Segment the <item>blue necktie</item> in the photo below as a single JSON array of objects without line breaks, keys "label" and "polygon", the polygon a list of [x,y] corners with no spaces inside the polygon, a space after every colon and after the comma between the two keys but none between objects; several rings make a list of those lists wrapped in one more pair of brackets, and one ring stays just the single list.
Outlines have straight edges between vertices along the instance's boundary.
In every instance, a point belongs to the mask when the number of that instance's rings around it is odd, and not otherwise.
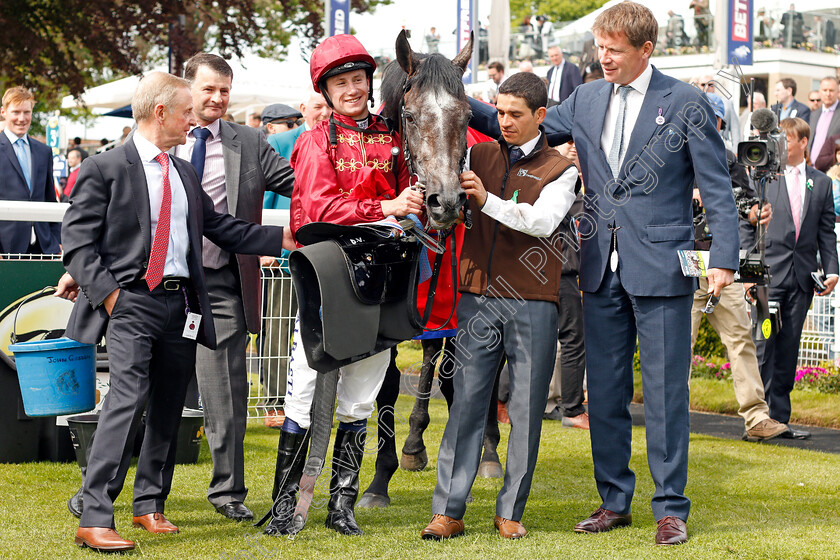
[{"label": "blue necktie", "polygon": [[621,156],[623,149],[624,128],[626,111],[626,98],[632,88],[631,86],[620,86],[618,90],[620,98],[617,116],[614,131],[614,138],[608,158],[608,162],[612,171],[614,177],[617,178],[619,174]]},{"label": "blue necktie", "polygon": [[14,144],[17,157],[22,170],[28,188],[31,193],[31,167],[28,154],[27,154],[25,142],[23,138],[19,138]]},{"label": "blue necktie", "polygon": [[195,167],[199,181],[201,183],[203,175],[206,155],[206,142],[211,133],[207,128],[197,127],[192,131],[195,141],[191,157],[191,164]]},{"label": "blue necktie", "polygon": [[509,159],[511,167],[524,156],[523,151],[518,147],[513,147],[509,153]]}]

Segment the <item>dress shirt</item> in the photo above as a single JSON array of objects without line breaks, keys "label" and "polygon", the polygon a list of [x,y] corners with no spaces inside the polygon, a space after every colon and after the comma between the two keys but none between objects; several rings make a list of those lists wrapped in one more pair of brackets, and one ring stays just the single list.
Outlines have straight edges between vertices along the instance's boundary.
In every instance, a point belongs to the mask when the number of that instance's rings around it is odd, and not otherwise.
[{"label": "dress shirt", "polygon": [[[210,136],[206,141],[206,150],[204,170],[201,180],[202,189],[209,195],[214,204],[214,209],[219,213],[229,213],[226,188],[223,149],[220,131],[220,121],[218,119],[206,127],[210,132]],[[203,263],[205,268],[218,269],[230,263],[230,255],[204,237],[203,244]],[[186,144],[177,147],[176,155],[190,162],[196,138],[191,131],[187,136]]]},{"label": "dress shirt", "polygon": [[34,177],[32,167],[32,155],[27,133],[20,137],[14,134],[8,127],[3,130],[12,146],[13,152],[17,149],[15,145],[19,139],[23,139],[24,149],[27,155],[30,166],[29,172],[30,180],[34,181]]},{"label": "dress shirt", "polygon": [[[517,231],[536,237],[546,237],[554,232],[571,207],[575,199],[575,187],[578,176],[578,170],[572,165],[556,179],[544,187],[534,204],[518,203],[511,200],[504,200],[488,191],[486,201],[481,211],[501,223]],[[519,147],[526,156],[533,152],[542,133]],[[470,169],[471,147],[466,154],[465,171]]]},{"label": "dress shirt", "polygon": [[549,99],[559,102],[560,90],[562,83],[562,72],[565,65],[565,58],[559,65],[555,66],[552,76],[552,80],[549,86]]},{"label": "dress shirt", "polygon": [[[190,277],[187,261],[187,254],[189,247],[187,223],[188,210],[187,199],[184,186],[176,168],[170,158],[169,165],[169,178],[171,194],[170,229],[169,241],[163,274],[164,277],[172,276],[185,277]],[[160,149],[145,138],[137,129],[132,137],[143,165],[149,196],[152,240],[156,231],[163,194],[163,178],[161,165],[154,159],[161,153]]]},{"label": "dress shirt", "polygon": [[[813,139],[811,153],[813,159],[816,161],[827,138],[830,123],[833,118],[833,114],[837,108],[840,101],[835,101],[835,103],[829,107],[822,105],[819,119],[817,120],[817,124]],[[820,125],[824,123],[823,127]]]},{"label": "dress shirt", "polygon": [[790,115],[793,109],[793,100],[792,98],[788,105],[782,106],[779,119],[780,121],[790,117]]},{"label": "dress shirt", "polygon": [[[652,67],[649,63],[644,71],[632,82],[628,84],[632,89],[627,95],[622,146],[619,161],[619,167],[623,166],[623,162],[630,139],[641,109],[652,75]],[[613,84],[613,94],[606,114],[601,137],[601,148],[605,154],[609,154],[611,149],[615,132],[615,122],[618,114],[620,97],[617,89],[623,84]]]}]

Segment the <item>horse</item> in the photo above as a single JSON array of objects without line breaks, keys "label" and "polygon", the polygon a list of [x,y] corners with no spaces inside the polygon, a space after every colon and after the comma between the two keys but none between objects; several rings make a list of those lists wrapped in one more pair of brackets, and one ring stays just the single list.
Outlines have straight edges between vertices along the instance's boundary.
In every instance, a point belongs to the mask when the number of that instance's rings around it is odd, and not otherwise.
[{"label": "horse", "polygon": [[[440,54],[414,53],[403,30],[396,40],[396,60],[388,64],[383,72],[381,91],[384,104],[382,115],[399,125],[406,161],[413,180],[425,190],[426,207],[430,225],[437,230],[446,230],[456,223],[467,196],[460,186],[459,176],[465,160],[467,147],[467,129],[470,113],[462,78],[472,52],[473,37],[452,61]],[[437,358],[443,356],[440,379],[442,392],[451,406],[451,371],[445,371],[444,363],[452,363],[446,352],[451,350],[451,344],[443,345],[443,339],[422,339],[423,361],[415,406],[409,420],[410,431],[399,464],[406,470],[423,470],[428,462],[422,435],[429,422],[428,406]],[[389,505],[388,484],[398,465],[394,435],[394,407],[399,391],[401,376],[394,362],[396,350],[377,399],[378,417],[378,450],[375,476],[359,502],[358,507],[385,507]],[[499,436],[494,405],[488,417],[488,430],[485,437],[486,447],[480,475],[500,477],[502,472],[496,451]]]}]

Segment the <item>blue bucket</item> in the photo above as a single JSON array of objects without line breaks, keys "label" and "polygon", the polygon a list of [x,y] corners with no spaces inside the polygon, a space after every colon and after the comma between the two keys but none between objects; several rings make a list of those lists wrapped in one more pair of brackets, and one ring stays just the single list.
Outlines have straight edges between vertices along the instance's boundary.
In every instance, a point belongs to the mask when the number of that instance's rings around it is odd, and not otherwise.
[{"label": "blue bucket", "polygon": [[95,345],[83,344],[67,338],[11,344],[9,348],[15,355],[15,362],[25,411],[28,416],[36,417],[65,415],[85,412],[93,409],[95,405]]}]

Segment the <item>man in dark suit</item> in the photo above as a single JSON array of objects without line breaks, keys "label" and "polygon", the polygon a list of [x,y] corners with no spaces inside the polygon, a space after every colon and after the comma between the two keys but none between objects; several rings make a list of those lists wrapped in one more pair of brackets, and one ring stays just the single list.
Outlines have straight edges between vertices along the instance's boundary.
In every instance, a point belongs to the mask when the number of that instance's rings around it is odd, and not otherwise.
[{"label": "man in dark suit", "polygon": [[565,61],[562,50],[559,46],[550,46],[548,49],[548,55],[552,66],[547,73],[549,107],[563,102],[574,90],[578,86],[582,83],[581,73],[578,67],[570,61]]},{"label": "man in dark suit", "polygon": [[[648,8],[633,2],[622,2],[602,12],[592,26],[605,79],[581,85],[562,105],[549,108],[544,124],[550,144],[575,141],[586,191],[580,230],[582,239],[580,275],[584,312],[591,440],[596,482],[603,503],[591,516],[574,527],[577,532],[597,533],[629,524],[635,476],[629,467],[632,422],[628,407],[633,395],[633,356],[638,336],[644,392],[648,461],[655,488],[651,507],[657,521],[656,544],[678,544],[687,541],[686,524],[691,502],[684,494],[687,477],[689,424],[688,415],[688,385],[690,354],[690,311],[696,280],[682,276],[677,250],[693,249],[692,194],[695,180],[707,210],[708,223],[715,240],[708,265],[709,292],[716,294],[732,281],[738,262],[738,224],[722,140],[715,129],[717,119],[701,91],[662,74],[648,63],[657,39],[658,24]],[[490,134],[493,111],[471,102],[473,127]]]},{"label": "man in dark suit", "polygon": [[[259,333],[261,322],[261,294],[259,257],[251,255],[231,255],[205,239],[203,250],[205,274],[218,336],[216,350],[202,347],[198,348],[196,373],[205,419],[205,430],[213,461],[213,471],[207,498],[220,514],[238,521],[252,519],[254,515],[243,503],[247,494],[244,478],[244,438],[246,429],[249,386],[246,368],[246,350],[249,332]],[[261,223],[265,189],[290,197],[294,187],[294,175],[288,162],[272,150],[259,130],[225,121],[220,117],[226,115],[234,72],[225,60],[214,54],[199,53],[186,62],[184,76],[190,83],[197,126],[190,131],[185,144],[176,148],[176,155],[191,161],[199,172],[202,189],[211,197],[215,210],[254,223]]]},{"label": "man in dark suit", "polygon": [[776,114],[779,122],[788,118],[799,118],[808,123],[810,119],[811,112],[808,106],[796,100],[795,98],[797,87],[796,81],[791,78],[783,78],[776,83],[775,88],[775,95],[778,102],[771,106],[771,110]]},{"label": "man in dark suit", "polygon": [[840,111],[838,111],[838,79],[833,76],[828,76],[821,81],[819,91],[822,104],[819,110],[811,111],[810,126],[811,134],[808,146],[808,152],[815,168],[825,173],[835,163],[834,154],[834,141],[840,136]]},{"label": "man in dark suit", "polygon": [[142,79],[131,104],[138,126],[133,137],[122,146],[84,161],[63,225],[65,266],[72,278],[62,278],[61,292],[67,291],[75,278],[81,289],[68,322],[66,336],[84,343],[97,343],[106,332],[110,363],[110,391],[102,410],[88,463],[84,487],[84,509],[75,542],[102,552],[132,550],[135,544],[120,537],[115,530],[113,503],[120,492],[129,466],[137,418],[146,408],[146,429],[134,482],[133,524],[154,533],[176,533],[179,529],[164,518],[164,506],[173,478],[176,437],[188,381],[195,367],[196,341],[211,348],[216,345],[216,334],[202,263],[202,234],[228,251],[279,255],[284,242],[283,228],[263,227],[214,211],[212,201],[202,190],[192,165],[165,152],[184,141],[194,121],[188,81],[157,71]]},{"label": "man in dark suit", "polygon": [[[12,87],[4,93],[0,113],[6,121],[6,127],[0,135],[0,200],[56,202],[56,196],[52,173],[52,154],[50,148],[28,135],[31,123],[35,97],[24,87]],[[0,254],[60,254],[60,224],[43,222],[1,221],[0,226]]]},{"label": "man in dark suit", "polygon": [[[788,159],[783,177],[773,178],[766,183],[766,197],[775,209],[765,235],[766,245],[766,262],[770,269],[769,300],[780,303],[781,331],[767,339],[756,339],[757,355],[771,418],[783,423],[789,423],[791,412],[790,393],[794,385],[800,338],[807,313],[816,289],[811,273],[818,270],[817,257],[818,253],[826,276],[825,290],[818,291],[818,295],[829,295],[838,281],[838,259],[834,229],[834,211],[831,179],[805,163],[805,150],[810,129],[803,120],[796,118],[783,120],[780,126],[787,136]],[[754,245],[755,229],[742,223],[742,231],[750,245]],[[808,438],[810,433],[798,430],[791,430],[780,437]]]}]

